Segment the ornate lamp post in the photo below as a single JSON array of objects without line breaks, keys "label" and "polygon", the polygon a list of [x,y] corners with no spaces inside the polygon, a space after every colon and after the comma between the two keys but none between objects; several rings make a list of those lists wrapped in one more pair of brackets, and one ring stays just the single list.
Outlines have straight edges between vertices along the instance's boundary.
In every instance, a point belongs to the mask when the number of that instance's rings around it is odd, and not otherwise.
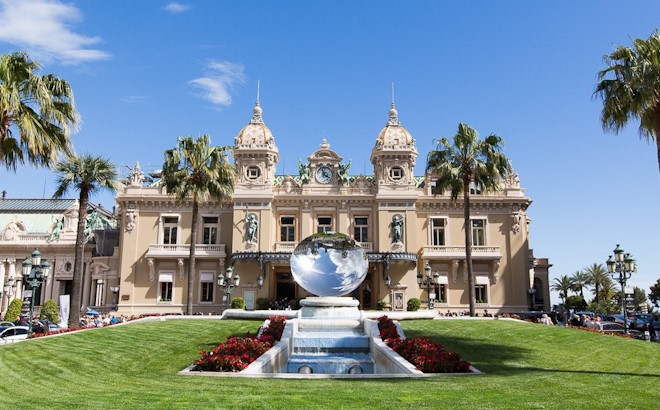
[{"label": "ornate lamp post", "polygon": [[119,290],[119,286],[112,286],[114,287],[110,287],[110,291],[111,291],[113,295],[112,304],[112,310],[116,310],[117,308],[117,297]]},{"label": "ornate lamp post", "polygon": [[623,316],[624,332],[628,335],[627,317],[625,299],[625,288],[627,280],[631,277],[632,273],[636,271],[635,261],[629,253],[625,253],[618,243],[614,252],[614,259],[611,254],[606,263],[609,272],[613,279],[618,281],[621,285],[621,307]]},{"label": "ornate lamp post", "polygon": [[431,272],[431,268],[429,262],[427,261],[424,269],[425,273],[425,277],[421,272],[418,272],[417,277],[417,282],[420,288],[426,287],[427,295],[428,296],[427,307],[429,310],[433,308],[433,302],[431,299],[431,292],[430,294],[431,286],[439,283],[440,274],[436,271],[432,276]]},{"label": "ornate lamp post", "polygon": [[[233,269],[230,265],[226,270],[226,277],[220,272],[217,278],[217,283],[219,287],[225,289],[226,297],[226,307],[224,308],[229,308],[230,304],[230,296],[235,287],[238,287],[240,283],[240,278],[237,272],[232,278]],[[263,285],[263,279],[264,278],[260,277],[262,283]],[[233,278],[233,283],[231,282]]]},{"label": "ornate lamp post", "polygon": [[49,275],[51,266],[48,261],[41,261],[41,253],[37,248],[31,253],[32,259],[28,257],[22,262],[22,274],[24,283],[29,284],[31,288],[30,293],[30,302],[28,322],[28,337],[32,332],[32,320],[35,295],[42,283],[44,283]]},{"label": "ornate lamp post", "polygon": [[[6,284],[3,289],[5,297],[8,299],[13,295],[15,294],[17,287],[16,280],[12,277],[7,280]],[[8,319],[12,319],[14,318],[10,318]]]}]

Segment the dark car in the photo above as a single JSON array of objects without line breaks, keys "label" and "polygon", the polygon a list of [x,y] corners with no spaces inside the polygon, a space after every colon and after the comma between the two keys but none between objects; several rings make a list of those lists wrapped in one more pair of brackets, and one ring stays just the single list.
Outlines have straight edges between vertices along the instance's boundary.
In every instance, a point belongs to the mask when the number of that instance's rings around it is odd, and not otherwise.
[{"label": "dark car", "polygon": [[[609,334],[613,333],[624,334],[624,328],[623,324],[612,322],[602,322],[602,328],[603,333]],[[628,329],[629,334],[633,336],[636,339],[644,339],[644,333],[634,329]]]}]

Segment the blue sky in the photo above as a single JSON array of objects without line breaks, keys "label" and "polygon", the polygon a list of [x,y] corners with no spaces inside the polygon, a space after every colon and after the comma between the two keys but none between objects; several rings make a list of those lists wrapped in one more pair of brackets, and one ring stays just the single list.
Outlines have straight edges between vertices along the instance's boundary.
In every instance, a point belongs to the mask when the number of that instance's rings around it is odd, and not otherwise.
[{"label": "blue sky", "polygon": [[[42,73],[55,73],[72,84],[84,125],[72,138],[77,151],[107,156],[116,164],[132,166],[138,159],[144,170],[161,167],[164,151],[174,146],[179,135],[209,134],[216,145],[230,145],[238,131],[249,121],[256,96],[256,82],[261,79],[261,102],[265,122],[272,131],[281,154],[277,174],[297,172],[297,162],[315,151],[325,136],[333,149],[352,164],[351,173],[373,173],[369,155],[377,134],[386,123],[393,81],[399,118],[416,140],[420,152],[415,173],[422,176],[425,159],[434,138],[453,136],[460,121],[468,123],[483,135],[495,132],[506,140],[505,150],[534,204],[529,208],[531,245],[537,256],[551,258],[551,277],[575,272],[594,262],[604,263],[618,242],[637,259],[639,272],[630,282],[647,290],[660,276],[656,237],[660,229],[660,178],[655,147],[639,140],[635,123],[618,135],[603,132],[599,120],[601,101],[592,98],[597,72],[604,67],[601,56],[637,37],[647,38],[659,24],[660,2],[585,1],[575,2],[485,1],[344,1],[322,2],[300,1],[183,2],[159,1],[66,2],[35,0],[28,2],[0,0],[0,54],[24,49],[43,66]],[[0,187],[10,198],[51,196],[55,189],[52,173],[27,167],[14,174],[0,168]],[[111,194],[91,198],[109,208],[114,204]]]}]

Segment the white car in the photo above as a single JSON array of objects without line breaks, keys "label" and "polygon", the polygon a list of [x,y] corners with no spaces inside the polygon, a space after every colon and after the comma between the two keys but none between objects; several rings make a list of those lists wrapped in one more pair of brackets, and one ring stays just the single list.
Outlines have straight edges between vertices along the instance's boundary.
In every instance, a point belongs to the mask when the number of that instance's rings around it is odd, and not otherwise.
[{"label": "white car", "polygon": [[12,327],[4,328],[0,333],[0,344],[6,344],[13,343],[18,341],[28,339],[28,326],[14,326]]}]

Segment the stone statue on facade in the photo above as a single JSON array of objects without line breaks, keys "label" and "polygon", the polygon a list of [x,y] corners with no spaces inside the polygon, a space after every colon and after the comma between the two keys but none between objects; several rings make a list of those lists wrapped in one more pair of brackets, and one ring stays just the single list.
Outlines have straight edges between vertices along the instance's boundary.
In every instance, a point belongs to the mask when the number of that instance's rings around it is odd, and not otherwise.
[{"label": "stone statue on facade", "polygon": [[129,175],[129,185],[134,186],[142,186],[142,184],[144,180],[145,179],[140,167],[139,162],[136,162],[135,167],[131,169],[131,168],[127,166],[130,170]]},{"label": "stone statue on facade", "polygon": [[392,243],[401,243],[402,234],[403,230],[403,218],[398,215],[394,215],[391,222],[392,236]]},{"label": "stone statue on facade", "polygon": [[349,171],[351,164],[351,160],[349,160],[348,164],[339,164],[338,175],[338,179],[341,185],[349,185]]},{"label": "stone statue on facade", "polygon": [[256,216],[257,215],[251,214],[246,217],[247,233],[247,241],[251,243],[255,243],[256,241],[258,229],[258,220]]},{"label": "stone statue on facade", "polygon": [[520,180],[518,174],[514,172],[513,167],[511,161],[509,161],[506,178],[505,181],[505,185],[508,187],[515,188],[519,188],[520,186]]},{"label": "stone statue on facade", "polygon": [[48,242],[52,242],[58,240],[62,229],[63,229],[64,221],[64,217],[58,218],[54,217],[51,217],[53,224],[53,226]]},{"label": "stone statue on facade", "polygon": [[300,184],[303,185],[309,183],[311,176],[311,165],[307,164],[302,163],[299,159],[299,170]]}]

